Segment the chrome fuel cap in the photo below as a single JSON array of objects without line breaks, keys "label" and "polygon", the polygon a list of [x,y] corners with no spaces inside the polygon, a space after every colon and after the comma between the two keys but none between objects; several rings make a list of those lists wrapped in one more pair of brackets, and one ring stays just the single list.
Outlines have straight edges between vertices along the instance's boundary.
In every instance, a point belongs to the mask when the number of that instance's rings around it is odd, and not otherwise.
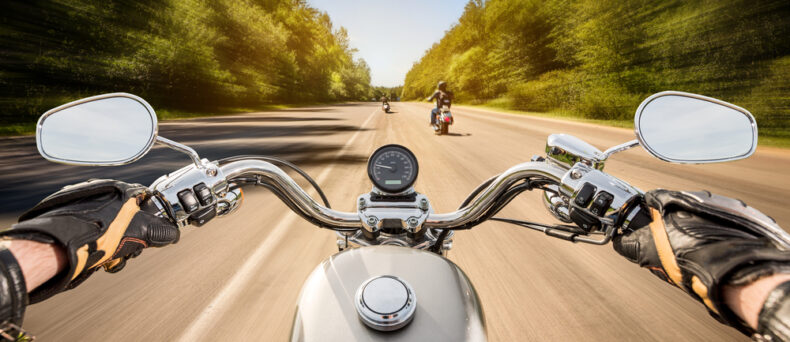
[{"label": "chrome fuel cap", "polygon": [[409,324],[413,317],[416,310],[417,299],[411,286],[403,280],[395,276],[385,275],[372,278],[363,283],[357,291],[355,296],[356,308],[360,318],[368,327],[381,331],[391,331],[399,329]]}]

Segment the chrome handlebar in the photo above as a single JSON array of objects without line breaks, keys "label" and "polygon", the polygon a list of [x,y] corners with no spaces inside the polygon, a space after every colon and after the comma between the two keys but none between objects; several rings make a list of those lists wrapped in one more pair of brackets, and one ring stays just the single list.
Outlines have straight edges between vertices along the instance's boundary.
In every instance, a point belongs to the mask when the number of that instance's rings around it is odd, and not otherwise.
[{"label": "chrome handlebar", "polygon": [[[281,197],[294,210],[303,216],[314,219],[323,227],[339,230],[355,229],[363,227],[358,213],[344,212],[328,208],[318,203],[287,174],[280,168],[268,162],[257,160],[243,160],[233,162],[220,166],[220,171],[227,181],[231,182],[235,178],[254,176],[257,182],[267,185],[280,192]],[[453,212],[442,214],[429,214],[423,226],[427,228],[450,229],[461,226],[479,218],[494,205],[496,198],[518,181],[530,177],[538,177],[559,182],[567,170],[548,162],[526,162],[513,167],[504,172],[476,197],[474,201],[467,206]]]},{"label": "chrome handlebar", "polygon": [[[485,182],[473,192],[462,208],[448,213],[434,214],[428,199],[419,193],[407,204],[401,200],[389,201],[387,196],[372,197],[376,191],[358,196],[357,212],[345,212],[332,209],[317,202],[282,169],[263,158],[241,157],[212,162],[192,154],[194,163],[159,178],[149,187],[157,199],[160,215],[168,217],[180,227],[190,224],[200,226],[214,218],[228,215],[239,207],[243,198],[239,185],[252,183],[266,187],[281,199],[290,209],[315,225],[341,232],[355,232],[364,234],[367,239],[377,238],[378,234],[406,231],[408,236],[422,236],[421,231],[444,230],[435,243],[445,238],[449,230],[470,228],[492,218],[505,205],[522,191],[539,187],[547,193],[544,197],[548,210],[563,222],[576,224],[582,231],[570,226],[549,226],[520,221],[526,227],[543,231],[547,234],[575,241],[605,243],[617,229],[644,222],[644,215],[638,217],[641,191],[618,179],[603,172],[604,162],[609,154],[633,146],[633,142],[620,145],[603,153],[580,139],[566,135],[553,135],[548,138],[545,158],[536,156],[530,161],[512,167],[493,179]],[[604,234],[608,239],[593,241],[574,237],[579,234],[586,235],[591,233]],[[351,242],[349,234],[344,234],[344,246]],[[180,150],[193,151],[180,145],[174,147]],[[553,233],[559,229],[568,234]]]},{"label": "chrome handlebar", "polygon": [[[370,217],[364,204],[359,205],[357,212],[345,212],[332,209],[318,203],[283,170],[270,162],[258,159],[241,159],[220,165],[216,162],[210,162],[204,159],[199,167],[193,164],[161,177],[150,186],[157,196],[162,214],[170,216],[180,227],[188,224],[201,225],[216,216],[224,216],[234,211],[240,204],[241,194],[235,185],[250,182],[269,188],[293,211],[317,226],[338,231],[355,231],[363,228],[374,233],[380,226],[372,227],[370,221],[377,221],[383,217]],[[434,214],[424,195],[421,204],[408,213],[398,213],[406,216],[398,218],[414,232],[424,229],[466,229],[480,223],[503,204],[502,200],[521,180],[540,181],[556,185],[557,193],[565,203],[569,203],[584,184],[591,184],[614,199],[601,210],[595,211],[594,215],[602,217],[623,206],[627,200],[641,192],[621,181],[581,162],[570,167],[551,159],[539,158],[510,168],[493,180],[472,199],[471,203],[453,212]]]},{"label": "chrome handlebar", "polygon": [[221,166],[220,170],[227,180],[231,181],[235,178],[247,176],[255,176],[258,182],[269,185],[281,193],[292,209],[297,210],[304,216],[316,219],[323,227],[343,229],[341,228],[352,228],[356,229],[362,227],[359,217],[356,213],[342,212],[325,207],[317,202],[280,168],[266,161],[250,159],[232,162]]},{"label": "chrome handlebar", "polygon": [[423,225],[427,228],[437,228],[441,229],[459,227],[482,217],[494,204],[498,197],[515,183],[522,179],[534,177],[542,178],[554,181],[559,183],[561,179],[567,170],[552,163],[546,162],[527,162],[512,167],[504,172],[498,177],[485,189],[478,195],[472,203],[460,209],[453,212],[442,214],[430,214]]}]

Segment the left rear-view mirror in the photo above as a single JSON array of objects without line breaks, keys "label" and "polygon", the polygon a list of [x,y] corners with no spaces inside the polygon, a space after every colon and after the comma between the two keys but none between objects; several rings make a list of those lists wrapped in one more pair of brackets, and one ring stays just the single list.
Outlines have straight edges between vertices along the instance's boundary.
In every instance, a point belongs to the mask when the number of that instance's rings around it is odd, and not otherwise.
[{"label": "left rear-view mirror", "polygon": [[143,99],[134,95],[125,93],[112,93],[82,99],[58,107],[44,113],[38,121],[36,136],[38,151],[45,159],[64,164],[101,166],[124,165],[142,158],[151,148],[157,136],[157,118],[151,106]]}]

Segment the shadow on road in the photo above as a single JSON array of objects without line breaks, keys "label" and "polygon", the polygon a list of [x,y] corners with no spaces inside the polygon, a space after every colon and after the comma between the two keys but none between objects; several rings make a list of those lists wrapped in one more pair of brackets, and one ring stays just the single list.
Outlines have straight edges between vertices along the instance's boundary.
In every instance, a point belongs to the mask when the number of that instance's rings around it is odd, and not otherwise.
[{"label": "shadow on road", "polygon": [[284,116],[262,116],[258,117],[256,116],[247,115],[243,116],[214,117],[206,118],[196,118],[162,123],[165,124],[171,124],[169,123],[177,124],[181,122],[198,123],[221,123],[252,122],[290,122],[313,121],[337,121],[342,119],[337,118],[321,117]]},{"label": "shadow on road", "polygon": [[[337,160],[335,156],[341,145],[323,143],[320,137],[360,130],[358,126],[337,124],[322,125],[318,124],[299,124],[308,121],[337,121],[342,119],[317,117],[279,116],[266,116],[254,114],[227,118],[206,118],[165,122],[160,126],[159,135],[191,146],[204,158],[211,160],[238,155],[256,154],[282,157],[300,166],[320,165],[332,163],[351,164],[364,163],[368,157],[364,155],[346,155]],[[31,207],[41,199],[65,185],[76,183],[91,178],[110,178],[149,185],[158,177],[187,165],[190,161],[187,156],[159,145],[142,159],[133,164],[114,167],[93,167],[61,165],[46,161],[38,154],[34,137],[0,138],[0,214],[17,214]],[[288,142],[300,137],[312,138]],[[272,126],[272,121],[282,124]],[[289,141],[278,139],[287,137]]]},{"label": "shadow on road", "polygon": [[171,124],[160,126],[159,134],[164,137],[188,144],[210,141],[223,141],[234,140],[241,144],[247,144],[249,139],[255,139],[277,137],[324,136],[344,132],[350,132],[360,130],[358,126],[344,125],[281,125],[275,126],[266,124],[258,125],[253,119],[246,124],[220,124],[210,125],[192,122]]},{"label": "shadow on road", "polygon": [[334,104],[333,107],[352,107],[365,106],[370,104],[370,102],[366,103],[364,102],[360,102],[362,103],[348,103],[338,104]]}]

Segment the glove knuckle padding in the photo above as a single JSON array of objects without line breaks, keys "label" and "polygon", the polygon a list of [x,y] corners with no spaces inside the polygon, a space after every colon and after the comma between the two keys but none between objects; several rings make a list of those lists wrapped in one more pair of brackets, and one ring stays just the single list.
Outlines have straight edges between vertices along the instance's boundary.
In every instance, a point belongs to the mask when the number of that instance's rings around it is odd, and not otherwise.
[{"label": "glove knuckle padding", "polygon": [[[663,270],[671,281],[704,304],[713,316],[747,333],[752,332],[725,304],[720,290],[724,284],[741,285],[781,270],[790,270],[790,254],[776,248],[769,237],[761,234],[753,226],[760,223],[750,221],[750,217],[741,217],[697,201],[694,196],[716,196],[709,193],[686,193],[663,190],[654,190],[645,194],[645,201],[651,211],[653,219],[649,226],[630,233],[638,243],[637,256],[626,256],[631,260],[638,259],[640,265],[663,277],[657,269]],[[654,260],[646,246],[653,246],[659,257]],[[737,203],[750,211],[755,210],[738,201]],[[621,243],[620,249],[628,248]],[[614,248],[620,252],[616,243]]]},{"label": "glove knuckle padding", "polygon": [[644,268],[657,263],[658,257],[650,230],[648,229],[639,229],[626,235],[615,237],[613,245],[615,250],[630,261],[638,264]]},{"label": "glove knuckle padding", "polygon": [[622,236],[618,236],[613,239],[613,246],[616,252],[630,261],[634,263],[639,263],[640,247],[640,242],[633,232],[632,234]]},{"label": "glove knuckle padding", "polygon": [[[140,250],[150,245],[163,246],[176,241],[179,233],[177,228],[168,221],[142,210],[139,204],[146,199],[146,188],[138,184],[132,184],[111,180],[92,180],[66,187],[44,199],[40,203],[20,217],[20,222],[8,230],[0,232],[0,235],[62,245],[68,255],[69,269],[30,293],[31,302],[38,302],[65,289],[73,288],[90,276],[101,264],[108,270],[114,268],[117,272],[126,262],[117,260],[138,254]],[[153,242],[149,241],[151,230],[155,226],[157,231]],[[143,206],[151,211],[150,206]]]}]

